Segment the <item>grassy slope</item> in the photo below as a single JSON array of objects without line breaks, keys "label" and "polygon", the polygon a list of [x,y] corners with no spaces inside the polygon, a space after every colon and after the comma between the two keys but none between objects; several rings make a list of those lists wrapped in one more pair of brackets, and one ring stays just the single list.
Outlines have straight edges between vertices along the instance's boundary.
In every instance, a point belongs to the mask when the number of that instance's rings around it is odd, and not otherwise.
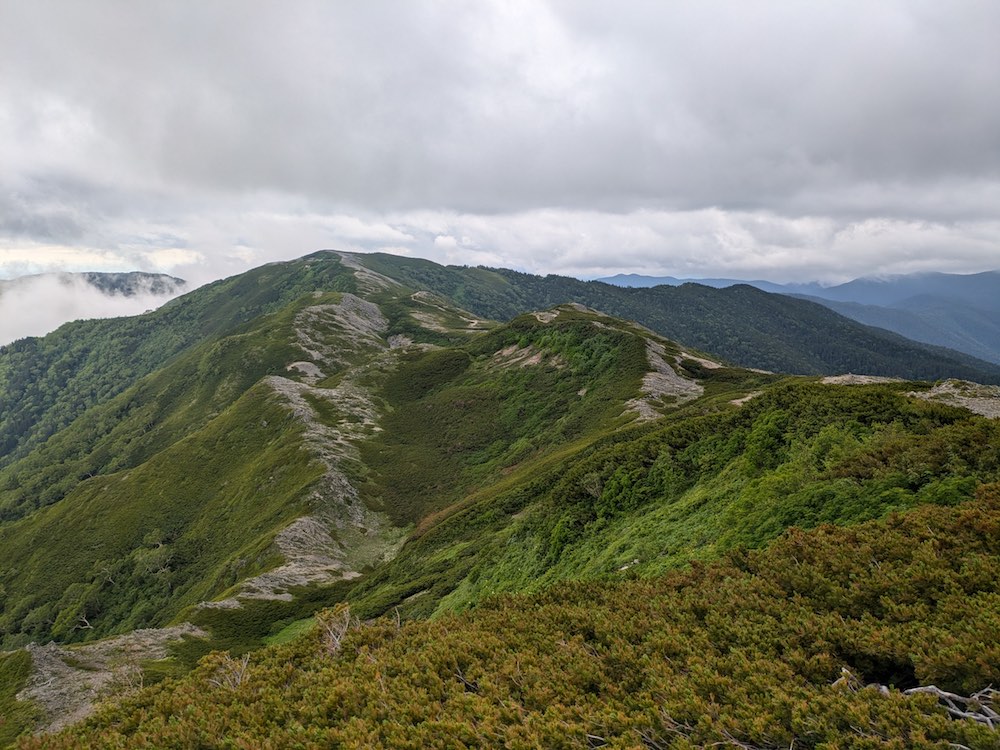
[{"label": "grassy slope", "polygon": [[[17,565],[0,569],[4,595],[0,627],[9,646],[31,639],[77,640],[168,622],[194,602],[215,597],[234,583],[276,562],[268,547],[275,531],[304,510],[301,500],[321,473],[302,446],[298,427],[258,382],[265,374],[286,374],[286,364],[303,356],[294,345],[293,319],[302,306],[337,301],[337,295],[306,298],[219,339],[201,345],[115,399],[89,411],[36,452],[3,470],[0,499],[10,520],[0,526],[0,542]],[[529,317],[489,334],[451,336],[461,346],[407,355],[402,370],[383,387],[389,414],[382,439],[365,450],[367,469],[355,468],[359,481],[365,479],[369,504],[383,508],[401,525],[411,524],[463,497],[466,489],[489,485],[505,467],[527,462],[570,439],[582,439],[622,413],[621,401],[635,394],[645,366],[644,341],[625,327],[596,329],[590,316],[570,310],[548,327]],[[424,307],[403,291],[381,293],[391,329],[407,329],[408,309]],[[254,624],[254,644],[302,607],[261,604]],[[497,350],[511,346],[546,354],[541,365],[524,367],[491,359]],[[226,612],[194,615],[230,646],[248,645],[224,635],[232,629]],[[441,382],[434,361],[462,362],[451,381]],[[313,398],[316,418],[335,425],[340,415]],[[448,343],[448,334],[410,327],[409,333]],[[318,606],[325,601],[323,592],[303,591],[299,600]],[[415,392],[423,378],[433,397],[422,401]],[[408,463],[407,482],[398,482],[398,462]],[[377,390],[388,373],[374,373],[370,385]],[[341,356],[363,356],[344,344]],[[328,370],[331,387],[340,382],[337,372]],[[428,426],[435,440],[424,446]]]},{"label": "grassy slope", "polygon": [[930,380],[955,377],[993,383],[1000,382],[1000,367],[953,351],[913,342],[887,331],[870,328],[836,314],[821,305],[781,295],[766,293],[743,284],[722,290],[689,283],[678,287],[626,288],[556,276],[540,277],[513,271],[436,265],[432,262],[380,254],[356,256],[366,266],[416,288],[426,288],[450,297],[458,304],[478,314],[504,321],[524,312],[575,301],[608,314],[642,323],[665,337],[714,354],[742,366],[804,374],[830,374],[854,372]]},{"label": "grassy slope", "polygon": [[[772,378],[738,370],[703,370],[688,362],[706,380],[707,396],[657,424],[621,430],[621,402],[636,393],[645,346],[626,325],[567,310],[555,324],[542,325],[529,315],[481,336],[451,335],[416,326],[406,311],[420,305],[406,294],[384,292],[380,300],[393,332],[417,335],[450,348],[407,357],[397,375],[381,382],[388,413],[381,438],[364,447],[366,469],[357,471],[369,502],[392,512],[399,523],[421,522],[397,561],[346,585],[300,591],[297,601],[259,603],[238,612],[204,611],[198,621],[212,628],[216,644],[242,651],[272,637],[285,638],[313,608],[347,598],[364,617],[398,608],[408,617],[466,607],[495,592],[535,589],[566,578],[619,576],[621,566],[646,575],[719,554],[737,544],[760,546],[791,524],[852,523],[922,503],[950,504],[969,498],[978,482],[996,480],[998,439],[994,425],[956,410],[904,400],[898,388],[829,388],[798,383],[770,386]],[[89,428],[54,438],[43,461],[53,483],[69,476],[69,495],[25,520],[0,527],[0,543],[30,562],[22,571],[5,569],[4,627],[11,632],[79,637],[80,614],[106,632],[170,620],[185,604],[220,593],[238,578],[267,566],[270,534],[299,510],[298,500],[316,475],[292,425],[258,389],[234,401],[257,378],[285,365],[293,306],[182,357],[169,369],[80,420]],[[543,355],[538,365],[505,365],[496,352],[512,348]],[[736,411],[728,399],[762,388],[769,392]],[[48,580],[41,539],[58,553],[55,575]],[[188,643],[178,655],[189,664],[205,647]],[[85,544],[67,529],[86,529]],[[493,272],[477,270],[474,275],[495,281]],[[244,383],[231,378],[248,367]]]},{"label": "grassy slope", "polygon": [[[323,472],[300,443],[301,427],[266,387],[255,387],[195,434],[173,444],[136,468],[91,479],[78,485],[67,498],[22,520],[0,526],[0,545],[18,567],[4,569],[5,602],[2,628],[13,641],[27,637],[67,640],[110,634],[169,622],[184,606],[219,595],[236,582],[274,563],[269,550],[272,535],[303,510],[302,497]],[[94,629],[81,630],[83,616]]]},{"label": "grassy slope", "polygon": [[[87,411],[68,428],[59,432],[28,456],[0,470],[0,518],[11,519],[59,501],[83,479],[132,468],[206,424],[262,378],[270,374],[285,374],[286,364],[302,356],[294,344],[293,317],[304,305],[322,301],[309,297],[227,335],[203,343],[117,397]],[[336,300],[336,295],[330,295],[325,301]]]},{"label": "grassy slope", "polygon": [[[748,748],[1000,748],[1000,735],[980,723],[951,720],[932,696],[906,696],[903,689],[932,683],[967,695],[1000,679],[1000,650],[982,635],[1000,629],[1000,589],[993,571],[1000,565],[1000,496],[995,485],[983,487],[978,501],[955,508],[930,507],[849,529],[833,527],[787,533],[761,553],[738,553],[719,563],[649,580],[564,584],[537,595],[493,599],[470,613],[399,626],[390,618],[350,629],[345,638],[332,639],[323,626],[289,645],[257,653],[246,666],[221,654],[207,658],[191,676],[146,691],[57,736],[22,740],[21,749],[257,747],[270,749],[344,747],[677,748],[732,746]],[[319,618],[334,630],[344,614],[333,610]],[[862,687],[868,682],[886,684],[888,691]]]},{"label": "grassy slope", "polygon": [[22,457],[94,405],[104,403],[193,346],[222,335],[266,313],[277,311],[296,299],[315,290],[354,291],[354,276],[343,268],[335,255],[264,266],[243,274],[207,285],[183,296],[148,314],[127,318],[81,321],[67,324],[45,337],[23,339],[0,349],[0,468]]},{"label": "grassy slope", "polygon": [[[736,546],[759,547],[792,525],[811,527],[824,522],[853,524],[925,503],[954,504],[970,498],[979,483],[1000,480],[1000,425],[963,411],[904,398],[901,387],[835,387],[792,381],[776,385],[738,410],[728,405],[724,392],[689,405],[664,421],[611,434],[595,443],[564,452],[469,498],[408,543],[395,561],[360,581],[347,596],[361,616],[374,616],[399,607],[403,614],[423,616],[469,605],[495,592],[538,590],[556,581],[577,578],[659,573],[695,559],[712,559]],[[717,370],[720,380],[733,377]]]},{"label": "grassy slope", "polygon": [[[564,309],[555,321],[542,324],[533,316],[522,317],[459,348],[411,354],[385,384],[385,397],[390,409],[379,437],[363,447],[362,459],[372,472],[369,490],[399,522],[414,523],[510,473],[523,463],[531,464],[552,450],[580,440],[588,441],[622,421],[623,403],[638,393],[639,382],[647,368],[644,339],[625,326],[591,314]],[[533,354],[541,358],[537,364],[525,364]]]},{"label": "grassy slope", "polygon": [[[388,409],[378,437],[362,446],[362,491],[369,505],[383,509],[400,524],[420,523],[417,535],[484,496],[492,497],[576,453],[633,417],[623,415],[623,402],[638,393],[638,382],[645,369],[645,341],[631,326],[573,310],[564,310],[555,321],[543,324],[530,315],[454,347],[404,355],[399,368],[386,379],[382,392]],[[283,626],[325,604],[341,601],[360,581],[379,580],[379,568],[354,581],[331,587],[297,591],[298,600],[293,604],[247,602],[241,612],[207,610],[195,615],[195,622],[211,630],[220,644],[241,652],[275,636]],[[421,559],[399,592],[395,586],[377,587],[382,611],[410,593],[431,585],[446,594],[455,584],[446,571],[455,552],[446,546],[433,548],[434,562]],[[187,663],[204,652],[197,644],[185,644],[176,654]],[[537,364],[522,365],[514,358],[531,354],[545,354]],[[506,357],[496,355],[513,347],[521,347]],[[474,538],[475,527],[463,529]]]},{"label": "grassy slope", "polygon": [[26,650],[8,653],[0,652],[0,747],[8,747],[22,731],[32,726],[39,717],[39,713],[32,704],[16,700],[16,695],[25,685],[31,671],[31,656]]},{"label": "grassy slope", "polygon": [[[625,356],[638,340],[620,330],[586,336],[590,316],[572,313],[556,324],[542,325],[529,316],[455,348],[410,355],[384,388],[390,411],[380,438],[364,446],[368,501],[391,512],[399,523],[422,522],[396,561],[347,585],[299,592],[297,603],[258,603],[239,613],[206,611],[195,620],[214,631],[218,644],[241,651],[259,644],[314,608],[346,598],[366,617],[399,608],[408,617],[465,607],[496,591],[536,590],[560,579],[617,576],[622,567],[650,575],[696,559],[710,559],[737,544],[760,546],[790,525],[811,526],[824,521],[850,524],[922,503],[955,503],[970,496],[978,482],[997,479],[997,446],[1000,442],[994,424],[961,411],[905,399],[900,393],[908,387],[829,387],[797,382],[769,386],[767,377],[736,370],[705,371],[708,395],[658,424],[619,430],[621,407],[641,369],[641,348]],[[549,353],[579,366],[497,367],[494,353],[514,345],[537,346],[544,337]],[[730,398],[761,387],[769,391],[738,410],[727,404]],[[205,650],[201,645],[179,653],[188,664]],[[603,372],[592,357],[613,364]]]},{"label": "grassy slope", "polygon": [[[34,452],[0,471],[0,507],[7,519],[0,527],[0,541],[13,564],[0,567],[0,583],[4,588],[0,633],[8,645],[30,638],[70,640],[166,623],[186,605],[216,596],[239,580],[277,563],[269,548],[274,531],[304,511],[303,499],[323,471],[300,441],[301,428],[260,379],[273,373],[288,376],[286,365],[303,357],[295,342],[294,317],[305,306],[337,302],[339,293],[307,296],[224,337],[208,340],[114,399],[88,411]],[[347,340],[339,349],[346,359],[356,354]],[[81,614],[94,627],[81,629]],[[330,409],[316,417],[338,418]],[[331,378],[338,372],[326,365]]]},{"label": "grassy slope", "polygon": [[[169,365],[149,375],[122,394],[87,410],[76,420],[26,456],[0,469],[0,520],[10,520],[60,500],[83,479],[135,467],[178,440],[202,427],[263,377],[276,374],[293,378],[286,366],[306,356],[296,344],[294,318],[304,307],[338,302],[340,293],[311,290],[310,294],[287,303],[278,310],[236,327],[224,336],[211,337],[175,358]],[[456,336],[432,331],[415,324],[408,312],[416,306],[403,290],[374,295],[389,319],[390,333],[405,332],[415,340],[447,345]],[[345,366],[364,364],[364,353],[358,354],[346,340],[339,348],[346,365],[323,364],[329,380],[334,382]],[[329,286],[352,286],[337,275]],[[332,271],[328,270],[312,280],[320,284]],[[322,267],[326,262],[313,261],[305,268]],[[265,278],[253,280],[255,284],[271,283]],[[304,282],[296,282],[295,288],[303,288]],[[326,331],[327,336],[344,332]]]}]

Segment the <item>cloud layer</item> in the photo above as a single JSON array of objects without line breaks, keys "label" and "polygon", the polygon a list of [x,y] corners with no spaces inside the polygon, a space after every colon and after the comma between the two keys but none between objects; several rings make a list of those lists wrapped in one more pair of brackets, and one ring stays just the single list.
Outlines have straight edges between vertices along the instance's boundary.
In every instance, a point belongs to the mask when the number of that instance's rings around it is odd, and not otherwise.
[{"label": "cloud layer", "polygon": [[54,267],[167,270],[202,279],[324,247],[394,250],[452,262],[509,265],[538,271],[586,274],[619,271],[836,280],[867,273],[926,269],[972,271],[1000,266],[1000,31],[1000,6],[993,2],[681,3],[557,1],[288,3],[266,0],[193,4],[0,0],[0,164],[0,273]]},{"label": "cloud layer", "polygon": [[131,296],[104,293],[81,278],[50,275],[39,275],[0,285],[0,346],[28,336],[41,336],[54,330],[64,323],[73,320],[137,315],[160,306],[182,290],[167,295],[138,290]]}]

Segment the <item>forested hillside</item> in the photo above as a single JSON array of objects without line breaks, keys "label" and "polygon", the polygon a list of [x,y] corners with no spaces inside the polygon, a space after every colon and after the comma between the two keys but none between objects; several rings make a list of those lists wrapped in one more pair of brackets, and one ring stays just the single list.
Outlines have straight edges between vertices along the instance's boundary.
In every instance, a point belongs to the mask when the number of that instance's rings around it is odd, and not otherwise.
[{"label": "forested hillside", "polygon": [[977,308],[967,302],[928,296],[917,296],[889,306],[863,305],[859,303],[817,299],[815,301],[853,320],[894,331],[913,340],[956,349],[990,362],[1000,362],[1000,311]]},{"label": "forested hillside", "polygon": [[[764,291],[794,296],[814,301],[862,324],[892,331],[912,340],[953,349],[992,363],[1000,362],[1000,273],[992,271],[974,274],[919,273],[878,278],[863,278],[833,286],[825,286],[815,282],[803,284],[781,284],[758,280],[744,282],[732,279],[696,279],[696,283],[718,288],[748,284]],[[649,287],[661,284],[680,285],[686,281],[670,277],[655,277],[632,274],[620,274],[598,280],[624,287]]]},{"label": "forested hillside", "polygon": [[293,263],[271,265],[203,287],[150,313],[133,317],[68,323],[47,337],[22,339],[0,349],[0,468],[25,454],[92,406],[107,401],[191,346],[280,307],[317,288],[348,291],[354,286],[351,276],[344,273],[335,257],[322,264]]}]

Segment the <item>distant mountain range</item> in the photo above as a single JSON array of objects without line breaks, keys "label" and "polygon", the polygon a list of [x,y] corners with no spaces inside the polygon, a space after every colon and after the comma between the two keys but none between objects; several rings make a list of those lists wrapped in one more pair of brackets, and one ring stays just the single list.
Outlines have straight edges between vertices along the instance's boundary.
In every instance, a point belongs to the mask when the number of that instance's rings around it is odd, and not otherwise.
[{"label": "distant mountain range", "polygon": [[588,282],[552,275],[542,277],[509,270],[444,266],[417,259],[405,259],[382,254],[363,255],[365,265],[418,288],[423,288],[450,298],[476,314],[502,321],[525,312],[572,300],[614,316],[636,321],[660,334],[745,367],[800,374],[825,374],[849,372],[933,380],[946,377],[960,377],[981,382],[997,382],[1000,367],[957,351],[915,342],[891,332],[859,324],[817,303],[779,294],[771,294],[744,283],[720,289],[694,283],[650,288],[626,288],[597,281]]},{"label": "distant mountain range", "polygon": [[677,286],[689,282],[717,288],[746,284],[768,292],[797,296],[816,302],[858,322],[892,331],[916,341],[948,347],[994,363],[1000,363],[1000,270],[967,275],[938,273],[925,273],[875,278],[861,278],[840,285],[826,286],[816,283],[782,284],[761,280],[745,281],[719,278],[701,279],[683,279],[626,274],[597,279],[603,282],[625,287],[648,288],[660,285]]}]

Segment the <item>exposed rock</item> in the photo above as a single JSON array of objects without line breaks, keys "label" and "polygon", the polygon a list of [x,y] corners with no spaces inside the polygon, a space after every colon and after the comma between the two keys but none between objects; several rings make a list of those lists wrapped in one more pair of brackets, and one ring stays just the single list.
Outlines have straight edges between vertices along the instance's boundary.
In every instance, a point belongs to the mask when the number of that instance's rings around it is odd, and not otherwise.
[{"label": "exposed rock", "polygon": [[[275,543],[285,560],[282,565],[244,582],[236,596],[246,598],[290,599],[289,588],[308,584],[354,577],[362,567],[393,557],[403,540],[405,531],[394,526],[386,514],[373,511],[366,506],[344,472],[344,462],[359,460],[357,442],[378,432],[379,413],[369,391],[355,381],[367,368],[348,372],[336,388],[324,389],[272,375],[266,380],[304,427],[305,444],[325,467],[324,476],[311,493],[308,500],[313,512],[294,521],[276,536]],[[323,400],[343,417],[332,425],[321,420],[306,398],[306,393]],[[390,350],[377,360],[384,371],[393,369],[396,350]]]},{"label": "exposed rock", "polygon": [[390,348],[405,348],[413,344],[413,340],[401,334],[396,334],[388,337],[388,344]]},{"label": "exposed rock", "polygon": [[627,402],[628,409],[637,413],[639,421],[646,421],[659,418],[662,414],[653,406],[652,402],[667,397],[673,397],[677,405],[696,399],[704,393],[704,388],[698,382],[680,376],[666,360],[666,350],[662,343],[653,339],[647,339],[646,352],[651,371],[644,376],[642,383],[642,391],[643,395]]},{"label": "exposed rock", "polygon": [[718,362],[694,355],[694,354],[682,350],[678,354],[677,361],[679,365],[683,359],[691,360],[696,362],[707,369],[719,369],[724,366]]},{"label": "exposed rock", "polygon": [[206,637],[206,633],[193,625],[187,623],[170,628],[139,630],[120,636],[82,645],[61,647],[52,642],[45,646],[30,644],[27,648],[32,658],[32,672],[24,689],[17,694],[18,700],[33,701],[42,709],[46,719],[41,731],[55,731],[81,720],[91,713],[97,701],[110,692],[119,694],[141,686],[141,662],[168,657],[168,645],[186,637]]},{"label": "exposed rock", "polygon": [[447,333],[451,330],[442,323],[439,317],[429,312],[424,311],[414,310],[409,313],[413,318],[423,326],[433,331],[441,333]]},{"label": "exposed rock", "polygon": [[974,413],[990,418],[1000,418],[1000,386],[986,385],[954,379],[950,379],[936,385],[928,391],[911,392],[906,395],[918,398],[940,402],[964,408]]},{"label": "exposed rock", "polygon": [[312,361],[313,365],[319,367],[323,365],[344,366],[348,364],[342,352],[356,348],[385,348],[380,334],[385,331],[388,323],[378,306],[352,294],[344,293],[339,303],[310,306],[299,312],[295,319],[297,344]]},{"label": "exposed rock", "polygon": [[728,403],[730,403],[737,406],[741,406],[754,398],[758,396],[763,392],[759,391],[755,391],[750,393],[749,393],[744,396],[739,398],[733,399]]},{"label": "exposed rock", "polygon": [[[445,302],[436,295],[425,291],[417,291],[410,295],[411,300],[425,306],[425,310],[411,310],[410,315],[422,325],[430,330],[443,333],[468,333],[485,329],[483,322],[468,313]],[[461,321],[461,325],[455,325],[455,318]]]},{"label": "exposed rock", "polygon": [[339,252],[342,264],[347,267],[352,269],[361,289],[367,292],[376,292],[401,286],[397,281],[371,270],[361,264],[353,254],[344,252]]},{"label": "exposed rock", "polygon": [[885,383],[905,382],[900,378],[847,373],[842,375],[824,377],[820,382],[824,384],[839,385],[861,385]]},{"label": "exposed rock", "polygon": [[[394,369],[408,339],[396,339],[394,348],[383,338],[388,322],[376,304],[346,293],[338,304],[311,306],[295,318],[298,343],[315,361],[293,363],[297,371],[306,373],[301,382],[272,374],[265,381],[304,428],[304,444],[324,467],[324,474],[307,499],[311,512],[295,520],[276,535],[275,544],[285,563],[241,583],[233,598],[203,605],[239,607],[239,598],[291,600],[290,588],[358,576],[361,568],[393,557],[405,538],[405,530],[394,526],[387,515],[367,508],[344,471],[345,463],[360,460],[357,444],[379,431],[379,409],[365,383]],[[315,372],[323,369],[343,369],[343,379],[333,388],[316,388]],[[369,363],[362,367],[347,367],[349,360],[364,351]],[[329,406],[322,419],[313,406],[318,399]],[[340,417],[331,422],[330,414]]]},{"label": "exposed rock", "polygon": [[286,368],[286,371],[297,371],[302,374],[303,381],[312,384],[317,382],[325,377],[321,369],[312,362],[302,361],[290,363]]},{"label": "exposed rock", "polygon": [[561,369],[566,367],[566,360],[560,354],[547,354],[533,346],[521,347],[515,344],[495,352],[492,359],[494,363],[503,367],[518,367],[537,366],[543,364]]}]

